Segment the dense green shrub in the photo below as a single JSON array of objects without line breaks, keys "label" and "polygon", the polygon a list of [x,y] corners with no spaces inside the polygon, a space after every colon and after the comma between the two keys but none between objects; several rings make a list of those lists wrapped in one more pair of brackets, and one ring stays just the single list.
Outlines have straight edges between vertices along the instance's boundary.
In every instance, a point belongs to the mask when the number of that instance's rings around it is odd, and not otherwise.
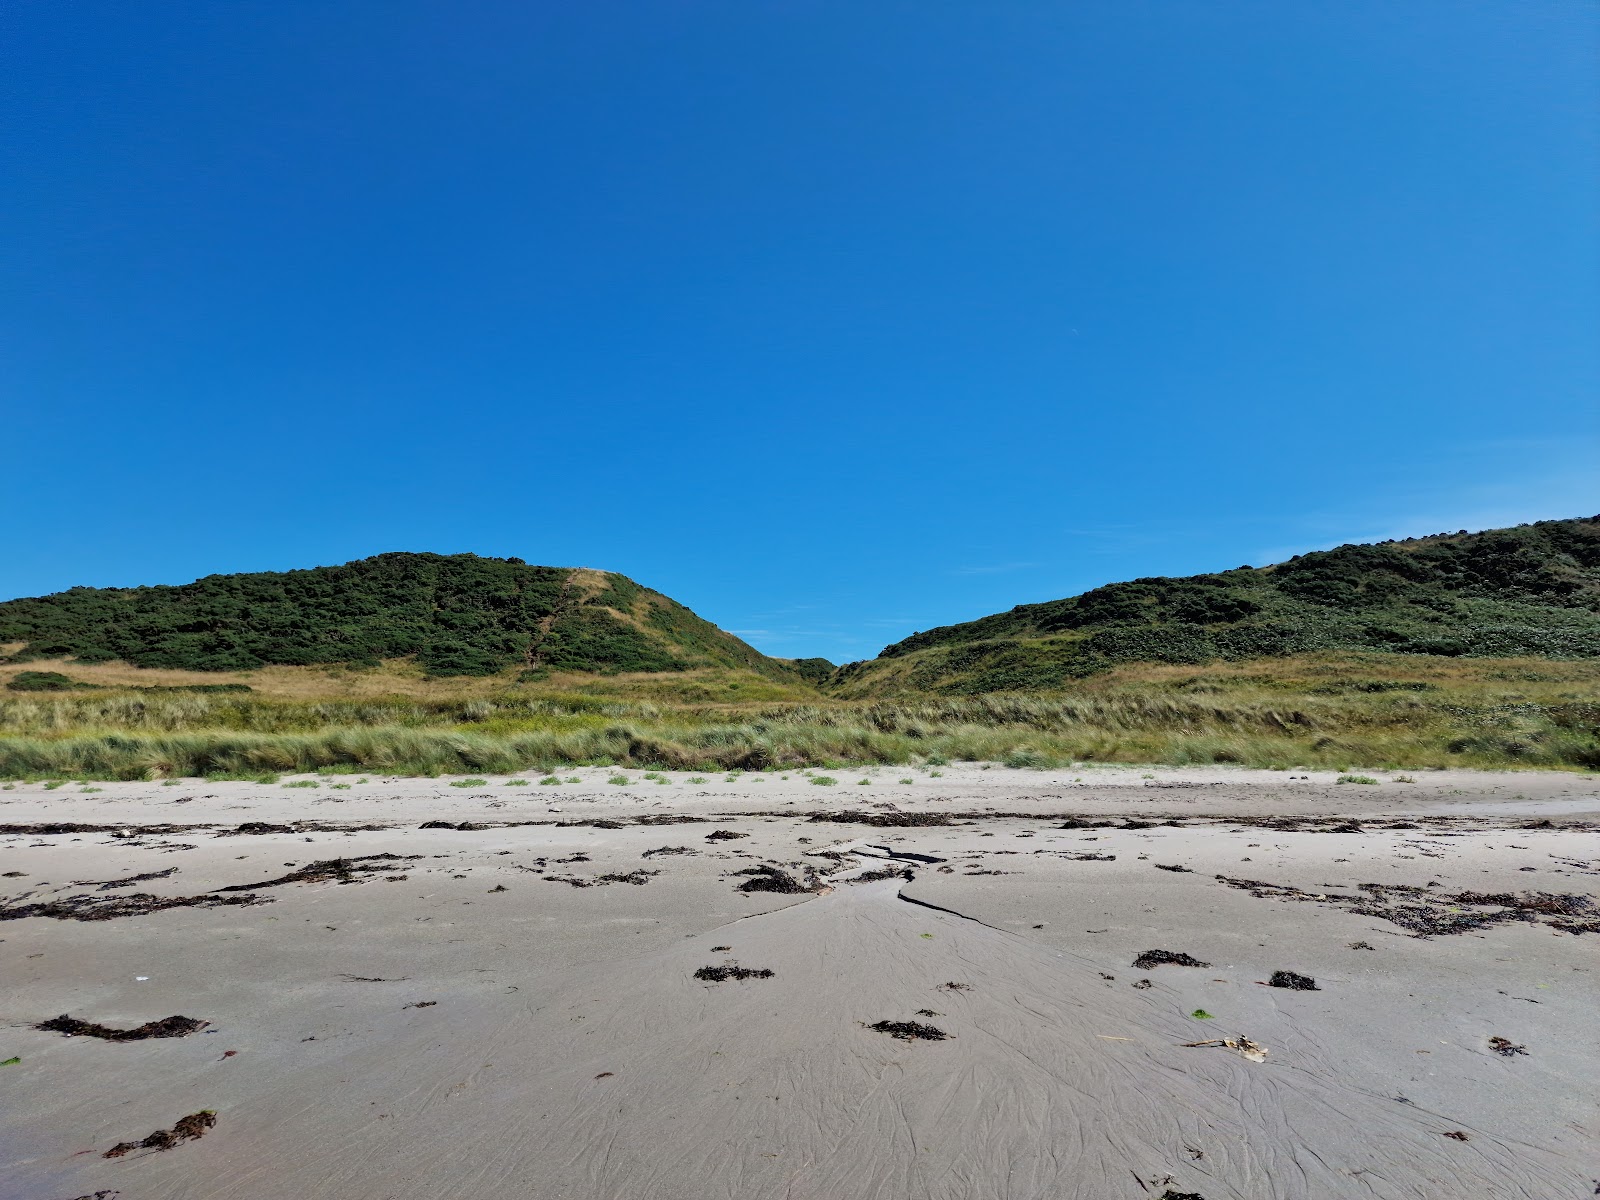
[{"label": "dense green shrub", "polygon": [[907,680],[913,687],[959,693],[1056,688],[1120,663],[1153,662],[1177,664],[1276,657],[1328,650],[1365,650],[1446,656],[1600,658],[1600,517],[1338,549],[1301,555],[1279,565],[1183,578],[1146,578],[1101,587],[1072,598],[1027,605],[970,622],[921,632],[886,648],[876,664],[850,664],[833,675],[835,685],[869,682],[877,665],[914,657]]},{"label": "dense green shrub", "polygon": [[86,663],[121,659],[139,667],[199,670],[248,670],[268,665],[377,664],[380,660],[412,657],[432,675],[487,675],[520,665],[534,678],[551,669],[590,671],[676,671],[701,666],[745,667],[775,677],[795,678],[787,663],[768,658],[662,595],[618,575],[528,565],[520,560],[394,552],[330,568],[210,576],[187,585],[128,588],[75,588],[59,594],[0,603],[0,642],[24,642],[13,662],[66,656]]}]

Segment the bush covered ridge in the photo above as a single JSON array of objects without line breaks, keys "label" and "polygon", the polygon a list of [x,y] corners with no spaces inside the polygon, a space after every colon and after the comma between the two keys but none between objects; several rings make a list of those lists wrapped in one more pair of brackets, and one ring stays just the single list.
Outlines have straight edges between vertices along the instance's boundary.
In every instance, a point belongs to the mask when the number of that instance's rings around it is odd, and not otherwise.
[{"label": "bush covered ridge", "polygon": [[485,558],[470,554],[389,553],[341,565],[289,571],[215,575],[184,585],[129,588],[74,588],[59,594],[0,603],[0,642],[25,643],[9,661],[67,658],[89,663],[123,660],[137,667],[214,671],[250,670],[267,665],[375,665],[384,660],[412,658],[431,675],[490,675],[512,668],[603,672],[676,671],[705,666],[742,667],[770,675],[794,673],[782,660],[770,659],[675,602],[620,575],[588,570],[532,566],[519,559]]},{"label": "bush covered ridge", "polygon": [[1181,578],[1156,577],[1108,585],[1073,598],[1027,605],[967,623],[921,632],[886,648],[877,660],[842,667],[833,680],[846,694],[888,690],[966,693],[1054,688],[1125,662],[1201,663],[1345,650],[1454,656],[1600,658],[1600,517],[1338,548],[1300,555],[1282,564]]}]

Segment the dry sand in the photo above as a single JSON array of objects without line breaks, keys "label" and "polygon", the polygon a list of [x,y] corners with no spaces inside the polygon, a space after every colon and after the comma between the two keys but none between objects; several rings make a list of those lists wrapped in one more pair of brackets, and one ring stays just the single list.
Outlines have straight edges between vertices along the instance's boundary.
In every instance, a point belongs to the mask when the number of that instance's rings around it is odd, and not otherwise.
[{"label": "dry sand", "polygon": [[[4,1200],[434,1200],[439,1197],[817,1200],[1475,1199],[1592,1197],[1600,1173],[1594,966],[1600,913],[1566,899],[1547,912],[1458,899],[1464,893],[1600,897],[1600,785],[1564,774],[1419,772],[1414,783],[1338,784],[1330,773],[1101,768],[1052,773],[961,767],[834,772],[833,788],[775,775],[607,785],[611,771],[575,770],[579,784],[452,788],[447,780],[322,780],[316,789],[237,783],[19,785],[0,794],[2,903],[88,909],[131,896],[255,900],[81,921],[39,914],[0,922],[1,1058],[0,1177]],[[117,1041],[32,1028],[60,1014],[125,1030],[177,1014],[209,1022],[186,1037]],[[104,1152],[208,1109],[216,1118],[200,1139],[105,1159]],[[819,890],[791,894],[738,890],[764,864]],[[1448,923],[1496,913],[1517,920],[1416,937],[1416,920]],[[902,1040],[868,1027],[883,1020],[932,1026],[945,1040]],[[1136,955],[1159,948],[1209,964],[1134,969]],[[708,982],[695,971],[734,963],[772,976]],[[1315,977],[1316,992],[1262,986],[1278,970]],[[348,867],[274,883],[339,857]]]}]

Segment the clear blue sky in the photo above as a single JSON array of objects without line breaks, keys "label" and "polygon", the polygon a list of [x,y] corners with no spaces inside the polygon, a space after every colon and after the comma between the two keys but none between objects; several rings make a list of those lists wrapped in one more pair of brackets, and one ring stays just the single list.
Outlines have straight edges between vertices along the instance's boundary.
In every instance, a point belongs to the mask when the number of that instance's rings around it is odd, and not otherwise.
[{"label": "clear blue sky", "polygon": [[1573,0],[1260,1],[552,0],[16,0],[7,8],[0,378],[1,596],[340,562],[391,549],[462,551],[622,570],[775,654],[862,658],[910,632],[1124,578],[1259,564],[1319,545],[1600,512],[1600,317],[1595,54],[1600,8]]}]

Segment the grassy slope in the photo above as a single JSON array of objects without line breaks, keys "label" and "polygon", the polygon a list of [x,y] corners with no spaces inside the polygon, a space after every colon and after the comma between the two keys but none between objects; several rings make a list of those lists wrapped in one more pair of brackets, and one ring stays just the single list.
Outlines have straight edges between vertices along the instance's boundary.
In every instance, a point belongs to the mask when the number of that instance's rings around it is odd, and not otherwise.
[{"label": "grassy slope", "polygon": [[119,589],[76,588],[55,595],[0,603],[0,643],[9,643],[11,663],[72,659],[71,666],[117,663],[153,670],[236,674],[273,666],[341,665],[363,669],[405,658],[429,676],[492,676],[514,671],[666,672],[707,668],[740,669],[783,681],[818,672],[767,657],[668,598],[620,575],[590,570],[531,566],[515,559],[488,559],[472,555],[386,554],[336,567],[213,576],[186,585]]},{"label": "grassy slope", "polygon": [[957,695],[1001,691],[1058,689],[1126,662],[1184,664],[1253,660],[1331,651],[1369,651],[1400,655],[1600,659],[1600,517],[1332,550],[1303,555],[1282,564],[1183,578],[1153,578],[1109,585],[1073,598],[1023,606],[971,622],[923,632],[889,647],[874,661],[847,665],[834,675],[832,690],[846,698],[930,692]]}]

